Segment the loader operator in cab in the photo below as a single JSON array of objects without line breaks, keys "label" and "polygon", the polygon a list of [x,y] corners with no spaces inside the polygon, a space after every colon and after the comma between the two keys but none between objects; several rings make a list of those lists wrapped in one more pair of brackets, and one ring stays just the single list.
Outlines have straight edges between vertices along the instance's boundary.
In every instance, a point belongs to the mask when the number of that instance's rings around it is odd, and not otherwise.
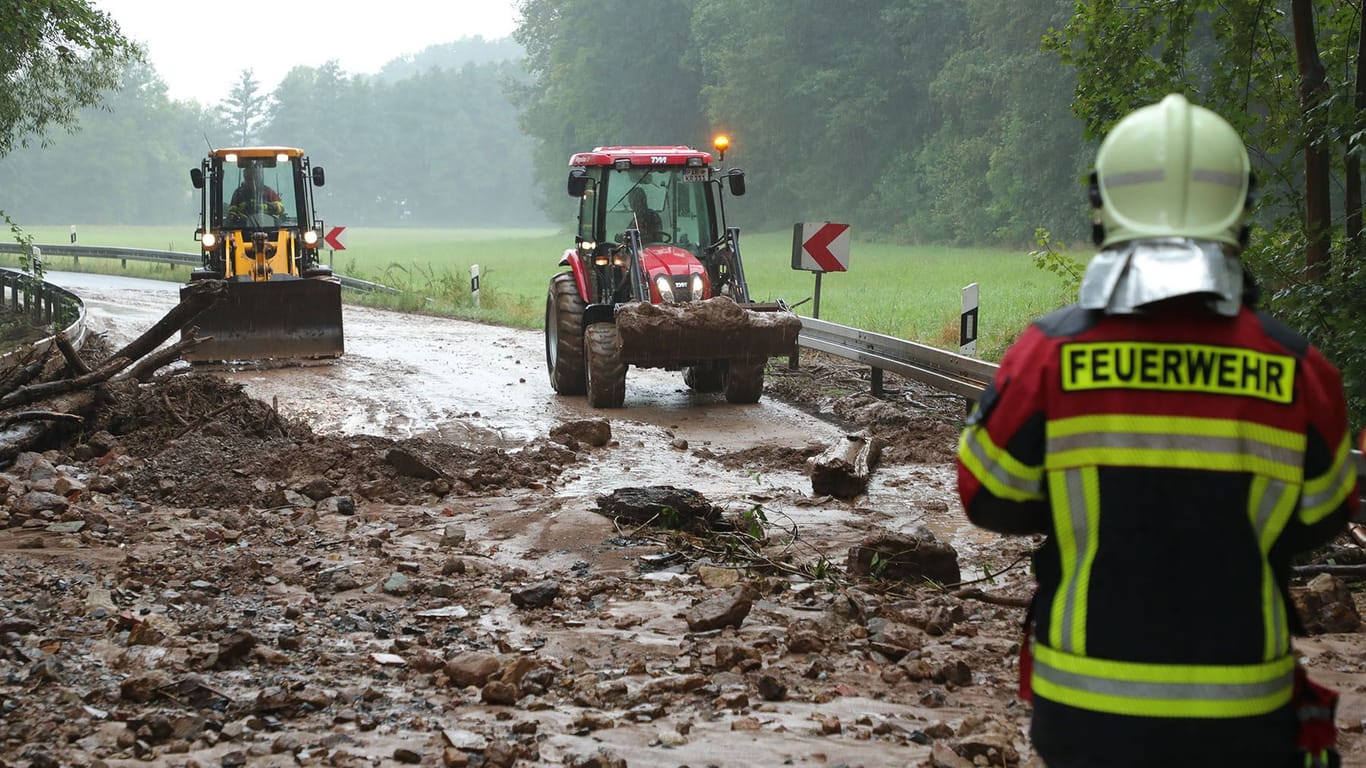
[{"label": "loader operator in cab", "polygon": [[1334,692],[1312,683],[1298,663],[1290,637],[1305,634],[1289,592],[1293,556],[1328,543],[1344,531],[1358,504],[1343,385],[1339,370],[1299,333],[1250,306],[1241,260],[1252,181],[1248,152],[1231,124],[1176,93],[1120,119],[1099,146],[1089,188],[1097,253],[1086,268],[1077,303],[1036,320],[1007,351],[992,382],[967,419],[958,448],[958,491],[967,517],[978,526],[1009,535],[1044,535],[1033,554],[1034,592],[1022,645],[1020,695],[1033,702],[1030,741],[1048,768],[1169,768],[1335,766]]},{"label": "loader operator in cab", "polygon": [[228,211],[230,221],[239,224],[246,223],[251,217],[261,213],[273,217],[279,217],[285,214],[284,206],[278,193],[263,182],[261,166],[256,162],[248,161],[242,167],[242,181],[231,197]]},{"label": "loader operator in cab", "polygon": [[659,242],[662,238],[662,221],[660,215],[649,207],[647,195],[643,188],[636,186],[631,189],[628,194],[628,203],[633,213],[634,225],[640,232],[641,240],[646,243]]}]

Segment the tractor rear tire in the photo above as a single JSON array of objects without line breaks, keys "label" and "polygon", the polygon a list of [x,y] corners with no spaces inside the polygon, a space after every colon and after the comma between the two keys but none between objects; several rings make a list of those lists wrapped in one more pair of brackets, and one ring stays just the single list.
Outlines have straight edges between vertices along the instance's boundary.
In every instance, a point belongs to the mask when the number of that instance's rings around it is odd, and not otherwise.
[{"label": "tractor rear tire", "polygon": [[585,304],[579,294],[572,273],[565,271],[552,278],[547,296],[545,324],[546,359],[550,382],[554,391],[562,395],[580,395],[585,393],[587,385],[585,370],[584,333],[582,322]]},{"label": "tractor rear tire", "polygon": [[726,371],[724,389],[726,400],[731,403],[740,404],[751,404],[760,401],[763,389],[766,359],[757,360],[731,360]]},{"label": "tractor rear tire", "polygon": [[726,373],[726,361],[720,361],[712,363],[707,363],[686,367],[683,376],[685,385],[697,393],[714,393],[722,391],[724,386]]},{"label": "tractor rear tire", "polygon": [[585,350],[587,373],[587,392],[590,405],[596,408],[618,408],[624,405],[626,366],[621,359],[619,333],[615,323],[595,323],[585,328]]}]

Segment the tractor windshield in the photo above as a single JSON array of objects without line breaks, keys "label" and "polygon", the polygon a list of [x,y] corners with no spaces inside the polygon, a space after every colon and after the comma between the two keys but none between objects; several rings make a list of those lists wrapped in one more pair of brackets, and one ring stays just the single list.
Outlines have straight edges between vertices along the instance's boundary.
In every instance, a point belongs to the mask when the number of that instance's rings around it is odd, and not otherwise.
[{"label": "tractor windshield", "polygon": [[638,229],[645,245],[668,243],[695,251],[713,242],[716,238],[708,199],[707,168],[653,167],[648,169],[634,168],[610,171],[607,182],[606,232],[620,240],[620,233],[630,228]]},{"label": "tractor windshield", "polygon": [[235,165],[226,163],[223,169],[223,219],[226,225],[232,227],[273,228],[296,223],[295,193],[290,164],[286,162],[276,164],[272,159],[244,158]]}]

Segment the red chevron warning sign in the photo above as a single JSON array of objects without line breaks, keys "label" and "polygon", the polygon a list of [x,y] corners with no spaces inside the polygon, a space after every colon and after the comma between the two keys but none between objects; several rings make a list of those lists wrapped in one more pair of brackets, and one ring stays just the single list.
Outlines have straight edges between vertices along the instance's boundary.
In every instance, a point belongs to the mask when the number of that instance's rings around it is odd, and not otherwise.
[{"label": "red chevron warning sign", "polygon": [[850,251],[850,225],[830,222],[798,223],[794,227],[792,268],[816,272],[840,272],[847,271]]},{"label": "red chevron warning sign", "polygon": [[325,235],[324,238],[325,243],[333,250],[345,250],[345,246],[341,239],[341,234],[347,228],[343,226],[332,227]]}]

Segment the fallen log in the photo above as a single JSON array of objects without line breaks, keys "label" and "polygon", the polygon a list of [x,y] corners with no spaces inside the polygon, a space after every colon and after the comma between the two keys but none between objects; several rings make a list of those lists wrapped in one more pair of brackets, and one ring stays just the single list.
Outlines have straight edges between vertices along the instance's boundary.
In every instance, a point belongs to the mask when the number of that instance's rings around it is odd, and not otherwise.
[{"label": "fallen log", "polygon": [[880,457],[882,443],[880,439],[865,432],[846,436],[819,455],[811,459],[811,478],[813,492],[817,495],[830,495],[847,501],[866,491],[873,471]]},{"label": "fallen log", "polygon": [[180,357],[183,351],[207,340],[190,337],[159,350],[166,341],[225,295],[226,285],[220,281],[205,281],[192,286],[183,293],[182,300],[149,329],[123,348],[91,370],[75,353],[69,342],[59,336],[54,347],[62,352],[67,363],[57,375],[68,372],[78,372],[77,376],[28,383],[40,374],[47,358],[24,366],[6,379],[13,387],[0,393],[0,412],[43,401],[45,408],[16,413],[0,413],[0,464],[7,464],[20,454],[40,446],[53,428],[82,423],[94,413],[103,392],[101,385],[130,368],[128,377],[142,381],[157,369]]}]

